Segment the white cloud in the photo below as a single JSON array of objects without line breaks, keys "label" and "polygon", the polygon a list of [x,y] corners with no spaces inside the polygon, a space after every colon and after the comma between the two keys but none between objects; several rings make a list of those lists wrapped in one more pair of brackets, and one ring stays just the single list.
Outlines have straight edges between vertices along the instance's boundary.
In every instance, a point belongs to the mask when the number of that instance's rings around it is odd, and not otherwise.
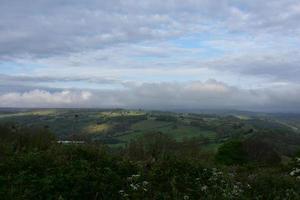
[{"label": "white cloud", "polygon": [[231,109],[269,111],[300,111],[300,103],[298,99],[300,98],[300,85],[280,85],[267,88],[251,90],[247,89],[239,89],[214,80],[210,80],[205,82],[196,81],[183,83],[174,82],[154,83],[149,83],[128,85],[126,89],[94,90],[69,90],[54,92],[49,92],[45,90],[34,90],[26,92],[15,92],[11,93],[7,92],[0,95],[0,106],[9,107],[84,107],[117,108],[138,108],[171,110],[174,109]]},{"label": "white cloud", "polygon": [[[298,100],[300,69],[299,71],[300,55],[299,43],[300,23],[299,1],[295,0],[244,1],[214,0],[147,0],[143,1],[127,0],[112,0],[108,1],[90,0],[62,0],[22,1],[2,0],[0,10],[0,82],[1,106],[69,106],[171,108],[176,107],[215,108],[284,109],[299,108]],[[218,80],[205,82],[210,79]]]},{"label": "white cloud", "polygon": [[0,95],[0,106],[5,107],[62,107],[66,106],[75,105],[75,104],[79,106],[83,103],[87,101],[92,97],[92,93],[88,91],[77,92],[73,92],[66,90],[64,91],[51,93],[47,91],[43,90],[34,90],[22,93],[14,92],[7,93]]},{"label": "white cloud", "polygon": [[186,1],[176,0],[161,1],[157,0],[136,1],[128,0],[121,1],[115,0],[108,1],[87,0],[71,1],[47,0],[39,2],[33,1],[14,1],[2,0],[0,10],[0,24],[1,28],[0,41],[0,57],[5,58],[11,58],[28,55],[36,57],[44,57],[105,48],[116,44],[133,43],[149,41],[157,41],[207,31],[214,33],[215,29],[221,28],[225,31],[241,31],[255,36],[262,33],[285,35],[294,35],[300,31],[299,21],[300,17],[298,0],[241,1],[215,0],[190,0]]}]

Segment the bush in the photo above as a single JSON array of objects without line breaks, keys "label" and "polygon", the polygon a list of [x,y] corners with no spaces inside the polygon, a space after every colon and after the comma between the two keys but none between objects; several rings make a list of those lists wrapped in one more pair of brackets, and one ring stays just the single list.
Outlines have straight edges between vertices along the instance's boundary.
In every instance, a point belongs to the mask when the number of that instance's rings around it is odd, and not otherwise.
[{"label": "bush", "polygon": [[[279,166],[263,166],[251,168],[247,165],[237,165],[247,163],[250,156],[244,150],[247,145],[249,149],[254,148],[258,151],[265,149],[264,144],[256,140],[242,141],[235,140],[227,142],[220,147],[216,157],[219,163],[230,165],[234,164],[238,166],[223,166],[219,170],[215,167],[205,167],[198,157],[201,153],[200,143],[196,140],[189,140],[178,142],[160,133],[147,134],[143,137],[136,139],[127,147],[121,151],[116,150],[112,153],[109,148],[91,143],[86,143],[82,145],[64,145],[55,143],[50,136],[41,131],[27,129],[26,133],[20,129],[14,131],[10,128],[3,128],[0,143],[0,197],[5,200],[66,199],[92,199],[99,200],[130,199],[134,200],[143,199],[147,200],[158,199],[278,199],[300,199],[299,167],[300,159],[296,157],[293,164],[286,168]],[[253,154],[255,159],[263,159],[266,155]]]},{"label": "bush", "polygon": [[224,143],[219,149],[216,155],[216,161],[219,163],[227,165],[238,165],[247,163],[247,154],[245,150],[243,149],[243,145],[241,141],[235,140]]},{"label": "bush", "polygon": [[265,164],[272,165],[280,163],[281,159],[280,155],[274,150],[272,146],[265,142],[261,140],[254,138],[250,138],[243,142],[243,148],[246,152],[248,157],[248,160],[254,162]]}]

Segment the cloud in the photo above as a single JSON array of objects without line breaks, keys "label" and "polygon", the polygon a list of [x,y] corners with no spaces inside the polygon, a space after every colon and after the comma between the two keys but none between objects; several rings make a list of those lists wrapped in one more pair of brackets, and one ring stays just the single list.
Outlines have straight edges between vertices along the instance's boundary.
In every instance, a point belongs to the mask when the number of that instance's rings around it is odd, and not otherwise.
[{"label": "cloud", "polygon": [[3,107],[67,107],[70,105],[75,105],[79,106],[83,103],[90,99],[92,95],[91,93],[87,91],[77,92],[73,92],[66,90],[64,91],[51,93],[47,91],[43,90],[33,90],[27,92],[21,93],[13,92],[2,94],[0,97],[0,101],[1,101],[0,105]]},{"label": "cloud", "polygon": [[24,92],[8,92],[0,94],[0,107],[88,107],[111,108],[134,108],[157,109],[167,110],[184,109],[232,109],[281,112],[293,111],[294,112],[300,111],[300,103],[298,99],[300,98],[300,85],[283,85],[275,87],[251,90],[247,89],[240,89],[214,80],[210,80],[205,82],[196,81],[183,83],[174,82],[134,84],[129,86],[125,89],[95,90],[66,90],[51,92],[44,90],[35,90]]},{"label": "cloud", "polygon": [[[1,106],[56,106],[152,108],[162,109],[169,108],[226,108],[276,110],[299,110],[298,98],[300,70],[299,66],[300,60],[299,38],[300,30],[300,3],[296,0],[243,1],[215,0],[147,0],[143,1],[129,0],[112,0],[108,1],[90,0],[60,0],[22,1],[2,0],[0,8],[0,84]],[[87,92],[92,95],[85,99],[80,92]]]},{"label": "cloud", "polygon": [[272,52],[263,52],[259,50],[254,51],[250,51],[244,54],[244,53],[236,55],[232,54],[231,55],[222,57],[206,63],[202,61],[202,66],[205,65],[218,71],[227,71],[241,75],[248,75],[258,77],[264,77],[270,81],[278,82],[276,81],[292,82],[299,83],[300,71],[300,51],[295,49],[291,50],[284,50],[286,49],[277,50],[277,49]]},{"label": "cloud", "polygon": [[83,51],[99,49],[118,44],[143,42],[148,41],[156,41],[202,32],[210,32],[221,28],[227,31],[241,31],[255,35],[262,33],[267,33],[284,35],[288,32],[291,36],[299,32],[299,21],[300,17],[299,2],[295,0],[281,1],[272,0],[268,1],[244,1],[212,0],[190,0],[186,1],[176,0],[161,1],[157,0],[146,1],[120,0],[104,1],[90,0],[86,1],[80,0],[73,1],[45,0],[39,2],[33,1],[13,1],[5,0],[1,2],[0,15],[0,25],[1,29],[0,40],[0,57],[8,59],[21,56],[38,57],[46,57]]},{"label": "cloud", "polygon": [[46,76],[14,76],[2,74],[0,74],[0,82],[7,84],[10,83],[14,84],[35,83],[44,83],[63,82],[78,82],[83,81],[91,83],[106,84],[115,84],[122,83],[122,81],[116,79],[103,77],[91,76],[87,77],[81,76],[76,77],[72,76],[72,77]]}]

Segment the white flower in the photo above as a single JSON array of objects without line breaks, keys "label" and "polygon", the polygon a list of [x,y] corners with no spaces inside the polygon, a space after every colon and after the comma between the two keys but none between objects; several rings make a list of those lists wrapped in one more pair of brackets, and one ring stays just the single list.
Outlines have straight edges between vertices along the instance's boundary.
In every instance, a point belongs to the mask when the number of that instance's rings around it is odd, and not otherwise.
[{"label": "white flower", "polygon": [[290,172],[290,176],[294,176],[295,175],[295,171],[291,171],[293,172]]},{"label": "white flower", "polygon": [[150,182],[144,181],[143,182],[143,186],[147,186],[149,183]]},{"label": "white flower", "polygon": [[296,176],[295,175],[300,173],[300,169],[299,168],[295,168],[294,170],[290,172],[291,177],[292,176]]},{"label": "white flower", "polygon": [[205,191],[209,188],[205,185],[201,187],[201,191]]},{"label": "white flower", "polygon": [[130,184],[131,188],[134,190],[138,190],[138,186],[133,184]]},{"label": "white flower", "polygon": [[188,195],[184,195],[184,200],[189,200],[189,196]]},{"label": "white flower", "polygon": [[134,175],[132,175],[132,178],[139,178],[141,176],[138,174]]}]

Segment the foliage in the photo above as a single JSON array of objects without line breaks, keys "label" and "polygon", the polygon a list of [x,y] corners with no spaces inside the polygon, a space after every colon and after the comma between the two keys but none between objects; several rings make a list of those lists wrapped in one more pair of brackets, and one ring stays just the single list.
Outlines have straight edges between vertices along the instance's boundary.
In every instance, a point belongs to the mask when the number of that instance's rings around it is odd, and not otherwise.
[{"label": "foliage", "polygon": [[[53,119],[49,115],[57,117],[63,122],[66,118],[68,127],[75,118],[80,125],[74,125],[74,129],[87,127],[92,123],[94,127],[101,126],[110,127],[106,133],[92,134],[93,138],[84,138],[90,134],[75,134],[69,139],[76,140],[85,140],[85,144],[57,144],[58,136],[51,133],[52,124],[42,123],[42,126],[36,126],[16,124],[6,124],[0,126],[0,197],[5,200],[26,199],[113,199],[186,199],[300,199],[300,164],[299,154],[291,154],[300,148],[297,134],[286,129],[258,129],[258,122],[251,120],[255,127],[248,124],[247,120],[242,121],[235,117],[222,117],[211,115],[172,115],[173,119],[157,120],[158,114],[147,115],[143,112],[129,112],[122,110],[96,112],[88,110],[91,116],[86,118],[88,111],[78,111],[62,111],[58,116],[56,111],[50,112],[34,111],[34,115],[31,119],[37,120],[37,124]],[[118,147],[105,146],[100,142],[119,144],[118,138],[132,136],[124,146]],[[280,157],[286,157],[287,162],[280,163]],[[19,114],[20,120],[27,119],[24,114]],[[218,151],[214,152],[210,145],[215,145]]]},{"label": "foliage", "polygon": [[245,150],[243,149],[243,145],[241,141],[237,140],[233,140],[225,143],[219,148],[216,157],[217,162],[221,163],[222,164],[229,165],[240,164],[244,164],[248,161],[247,158],[247,154]]}]

